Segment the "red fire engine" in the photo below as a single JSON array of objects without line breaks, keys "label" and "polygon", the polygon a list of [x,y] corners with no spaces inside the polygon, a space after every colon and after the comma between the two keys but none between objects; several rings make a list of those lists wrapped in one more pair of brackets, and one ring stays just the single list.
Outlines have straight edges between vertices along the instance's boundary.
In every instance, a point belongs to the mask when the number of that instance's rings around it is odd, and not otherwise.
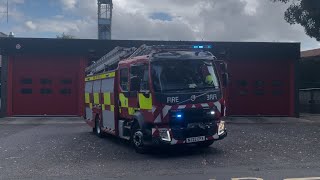
[{"label": "red fire engine", "polygon": [[224,123],[221,119],[224,115],[225,104],[222,91],[222,87],[226,82],[227,77],[226,72],[217,72],[218,61],[212,53],[206,50],[212,45],[194,46],[148,46],[144,45],[137,49],[117,47],[85,70],[88,74],[85,80],[85,105],[86,121],[93,129],[94,133],[101,137],[106,133],[131,141],[137,152],[143,152],[152,145],[169,145],[194,143],[202,147],[210,146],[213,142],[224,138],[227,134]]}]

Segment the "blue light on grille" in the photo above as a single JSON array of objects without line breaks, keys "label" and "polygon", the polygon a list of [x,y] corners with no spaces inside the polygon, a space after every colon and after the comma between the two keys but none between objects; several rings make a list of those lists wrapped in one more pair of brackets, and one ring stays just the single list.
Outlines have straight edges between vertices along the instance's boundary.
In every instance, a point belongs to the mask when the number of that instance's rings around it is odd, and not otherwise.
[{"label": "blue light on grille", "polygon": [[198,49],[200,47],[198,46],[193,46],[194,49]]},{"label": "blue light on grille", "polygon": [[182,119],[182,114],[177,114],[177,116],[176,117],[180,119],[181,117]]},{"label": "blue light on grille", "polygon": [[199,46],[200,49],[203,49],[205,47],[203,46]]}]

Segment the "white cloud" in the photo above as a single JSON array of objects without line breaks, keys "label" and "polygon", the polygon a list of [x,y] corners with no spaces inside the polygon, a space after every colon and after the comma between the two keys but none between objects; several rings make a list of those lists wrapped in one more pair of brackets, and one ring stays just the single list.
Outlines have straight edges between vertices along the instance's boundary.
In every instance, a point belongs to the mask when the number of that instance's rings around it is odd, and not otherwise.
[{"label": "white cloud", "polygon": [[77,1],[78,0],[60,0],[62,4],[64,9],[71,9],[75,8]]},{"label": "white cloud", "polygon": [[26,27],[30,29],[31,30],[36,30],[37,26],[31,21],[26,21],[25,23]]},{"label": "white cloud", "polygon": [[249,15],[254,15],[256,12],[259,5],[259,4],[258,0],[241,0],[241,1],[246,3],[245,8],[245,13],[247,13]]},{"label": "white cloud", "polygon": [[56,15],[54,16],[53,17],[53,18],[60,19],[64,18],[64,16],[62,15]]},{"label": "white cloud", "polygon": [[[173,40],[202,40],[223,41],[259,41],[278,42],[282,41],[295,42],[302,42],[303,49],[307,49],[319,47],[319,42],[305,35],[304,29],[299,25],[290,26],[283,18],[284,12],[288,5],[277,3],[273,3],[268,0],[261,1],[255,0],[183,0],[114,0],[112,31],[112,39],[118,39]],[[60,15],[37,19],[32,19],[32,26],[25,24],[29,31],[60,33],[64,32],[74,35],[79,38],[97,38],[97,3],[90,0],[59,0],[60,4],[63,11]],[[152,20],[149,15],[155,12],[161,12],[169,14],[173,17],[172,21]],[[67,18],[72,16],[72,19]]]},{"label": "white cloud", "polygon": [[9,3],[12,3],[21,4],[25,3],[25,0],[10,0]]}]

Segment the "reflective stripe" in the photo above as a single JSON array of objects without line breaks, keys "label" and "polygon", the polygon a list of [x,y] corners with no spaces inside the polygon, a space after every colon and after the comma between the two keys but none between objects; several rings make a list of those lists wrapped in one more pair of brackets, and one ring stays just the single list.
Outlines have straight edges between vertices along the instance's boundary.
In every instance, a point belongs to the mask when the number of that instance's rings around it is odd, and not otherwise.
[{"label": "reflective stripe", "polygon": [[214,102],[214,104],[217,108],[220,113],[221,113],[221,104],[218,100],[217,102]]},{"label": "reflective stripe", "polygon": [[202,107],[208,107],[210,106],[206,103],[201,104]]},{"label": "reflective stripe", "polygon": [[110,111],[114,111],[114,105],[111,105],[110,107]]},{"label": "reflective stripe", "polygon": [[142,109],[151,110],[152,108],[152,98],[151,94],[148,94],[149,97],[146,97],[143,93],[139,93],[138,95],[140,107]]},{"label": "reflective stripe", "polygon": [[125,94],[121,93],[119,94],[119,98],[121,105],[120,107],[128,107],[128,98],[123,95]]},{"label": "reflective stripe", "polygon": [[103,105],[101,106],[103,111],[105,110],[105,105]]},{"label": "reflective stripe", "polygon": [[96,104],[100,104],[99,99],[99,93],[95,93],[93,94],[94,96],[94,102],[92,103]]},{"label": "reflective stripe", "polygon": [[85,103],[90,103],[90,94],[89,93],[85,93]]},{"label": "reflective stripe", "polygon": [[92,103],[89,103],[89,108],[92,109],[93,105]]},{"label": "reflective stripe", "polygon": [[97,75],[91,76],[85,78],[85,81],[90,81],[103,79],[116,77],[115,76],[115,72],[110,72],[108,73],[101,74]]},{"label": "reflective stripe", "polygon": [[162,109],[163,117],[165,117],[168,113],[168,112],[171,108],[172,107],[167,105]]},{"label": "reflective stripe", "polygon": [[110,93],[104,93],[104,104],[107,105],[111,105],[111,102]]},{"label": "reflective stripe", "polygon": [[128,110],[129,115],[133,115],[135,113],[135,109],[131,107],[129,107]]},{"label": "reflective stripe", "polygon": [[154,113],[156,109],[156,106],[152,106],[152,113]]},{"label": "reflective stripe", "polygon": [[180,105],[179,104],[178,109],[182,109],[186,108],[186,105]]},{"label": "reflective stripe", "polygon": [[154,122],[155,123],[161,123],[161,118],[160,113],[156,118]]}]

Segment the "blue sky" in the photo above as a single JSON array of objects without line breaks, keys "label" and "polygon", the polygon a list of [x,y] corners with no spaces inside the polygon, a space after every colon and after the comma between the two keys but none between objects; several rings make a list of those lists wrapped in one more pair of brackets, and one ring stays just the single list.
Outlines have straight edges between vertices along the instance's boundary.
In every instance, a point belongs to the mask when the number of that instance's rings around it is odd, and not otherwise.
[{"label": "blue sky", "polygon": [[[112,39],[119,39],[168,40],[199,40],[222,41],[256,41],[279,42],[302,42],[302,49],[320,48],[320,44],[315,40],[306,36],[302,27],[298,25],[290,26],[283,18],[283,14],[288,5],[271,3],[270,1],[252,0],[180,0],[114,0],[112,31]],[[54,38],[63,32],[81,38],[97,38],[97,5],[96,0],[10,0],[10,10],[9,23],[7,24],[3,15],[0,19],[0,31],[6,33],[13,31],[17,37],[45,37]],[[2,11],[6,0],[0,0],[0,11]]]}]

